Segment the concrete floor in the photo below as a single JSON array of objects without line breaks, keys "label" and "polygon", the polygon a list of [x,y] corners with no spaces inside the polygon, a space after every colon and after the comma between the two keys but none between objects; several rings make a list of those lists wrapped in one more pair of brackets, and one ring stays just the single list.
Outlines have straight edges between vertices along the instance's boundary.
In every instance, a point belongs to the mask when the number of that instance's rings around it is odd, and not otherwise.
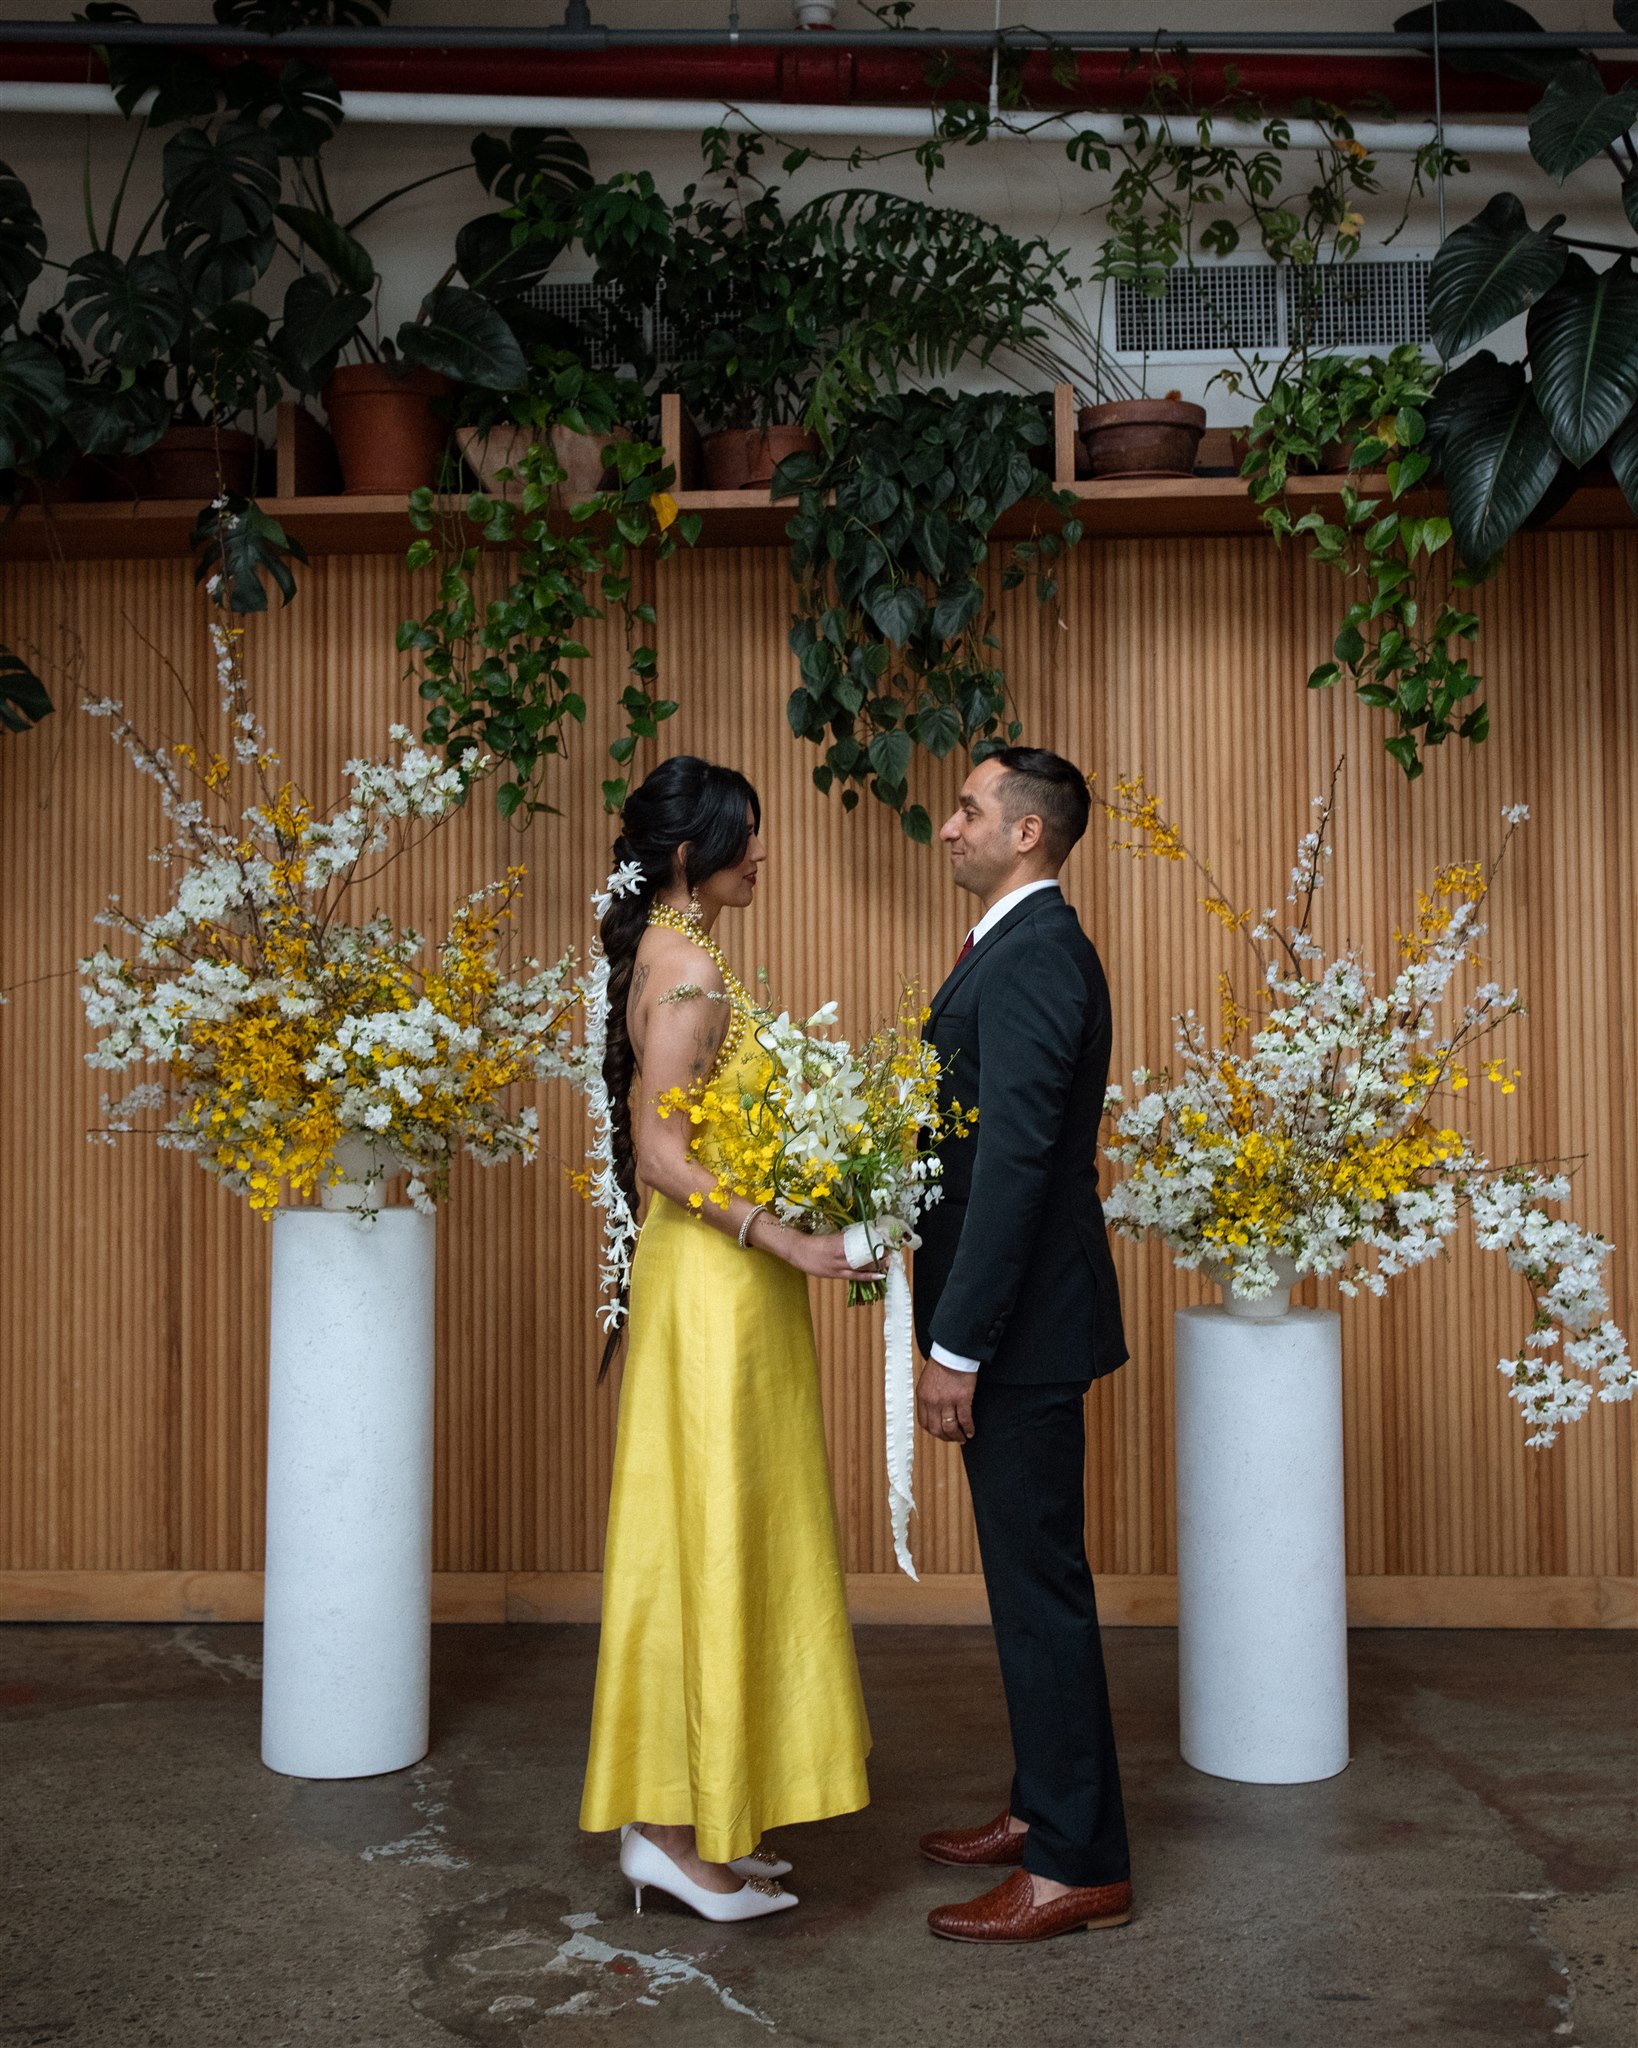
[{"label": "concrete floor", "polygon": [[1634,1640],[1614,1634],[1363,1633],[1353,1637],[1354,1763],[1339,1779],[1309,1787],[1249,1788],[1195,1775],[1175,1757],[1175,1641],[1169,1632],[1116,1630],[1106,1638],[1136,1857],[1137,1915],[1126,1928],[1000,1951],[950,1945],[925,1934],[929,1907],[984,1888],[919,1861],[914,1837],[931,1824],[985,1819],[1004,1798],[1004,1720],[989,1638],[970,1629],[865,1629],[859,1645],[876,1738],[874,1805],[858,1816],[785,1832],[803,1905],[749,1929],[714,1929],[660,1898],[637,1920],[605,1839],[581,1838],[574,1822],[596,1644],[589,1628],[442,1628],[434,1633],[434,1749],[419,1768],[390,1778],[324,1784],[275,1778],[257,1763],[259,1632],[253,1628],[86,1626],[0,1629],[0,2044],[154,2044],[154,2048],[433,2048],[433,2044],[796,2043],[982,2048],[996,2043],[1157,2048],[1516,2043],[1629,2048],[1638,2037],[1638,1855],[1634,1826]]}]

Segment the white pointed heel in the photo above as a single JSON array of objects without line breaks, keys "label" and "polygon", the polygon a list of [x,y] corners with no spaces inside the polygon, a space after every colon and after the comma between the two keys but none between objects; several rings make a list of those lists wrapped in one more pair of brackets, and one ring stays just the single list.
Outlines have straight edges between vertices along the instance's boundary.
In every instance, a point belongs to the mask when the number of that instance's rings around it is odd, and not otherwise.
[{"label": "white pointed heel", "polygon": [[747,1879],[737,1892],[717,1894],[698,1885],[635,1826],[623,1830],[619,1858],[621,1871],[633,1885],[639,1913],[644,1889],[651,1886],[665,1892],[711,1922],[730,1922],[754,1919],[795,1907],[798,1898],[761,1874]]}]

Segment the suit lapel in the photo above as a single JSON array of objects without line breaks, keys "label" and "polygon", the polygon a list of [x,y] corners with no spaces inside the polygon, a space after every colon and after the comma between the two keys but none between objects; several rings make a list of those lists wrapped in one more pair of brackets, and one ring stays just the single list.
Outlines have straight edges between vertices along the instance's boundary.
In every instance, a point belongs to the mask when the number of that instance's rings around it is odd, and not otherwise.
[{"label": "suit lapel", "polygon": [[1043,889],[1034,892],[1015,905],[955,967],[934,996],[926,1029],[929,1033],[956,992],[998,939],[1048,906],[1066,902],[1060,890],[1051,891]]}]

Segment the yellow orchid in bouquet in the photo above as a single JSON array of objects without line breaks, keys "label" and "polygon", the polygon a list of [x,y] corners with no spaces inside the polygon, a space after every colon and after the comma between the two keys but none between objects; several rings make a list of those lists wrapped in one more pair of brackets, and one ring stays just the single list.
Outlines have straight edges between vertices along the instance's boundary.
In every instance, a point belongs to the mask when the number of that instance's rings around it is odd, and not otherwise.
[{"label": "yellow orchid in bouquet", "polygon": [[1637,1384],[1623,1333],[1611,1318],[1600,1269],[1613,1248],[1599,1236],[1547,1212],[1570,1195],[1568,1176],[1524,1163],[1498,1164],[1481,1155],[1449,1116],[1477,1077],[1512,1094],[1518,1071],[1480,1046],[1523,1006],[1518,992],[1485,981],[1452,1017],[1446,1007],[1460,971],[1476,964],[1481,908],[1527,808],[1510,805],[1496,857],[1442,867],[1398,943],[1402,962],[1391,988],[1379,993],[1368,965],[1352,950],[1329,960],[1311,930],[1331,848],[1336,776],[1290,874],[1291,920],[1236,909],[1140,778],[1123,778],[1102,806],[1135,857],[1192,863],[1204,886],[1203,909],[1246,942],[1256,962],[1258,993],[1242,1008],[1230,976],[1220,978],[1221,1036],[1215,1043],[1192,1009],[1176,1019],[1177,1070],[1136,1070],[1132,1100],[1116,1085],[1107,1091],[1108,1157],[1128,1170],[1104,1204],[1109,1223],[1127,1236],[1160,1235],[1183,1268],[1203,1268],[1247,1297],[1266,1296],[1294,1276],[1336,1274],[1342,1291],[1384,1293],[1391,1278],[1441,1253],[1465,1212],[1480,1248],[1500,1251],[1531,1285],[1535,1314],[1519,1352],[1498,1364],[1539,1449],[1591,1403],[1631,1400]]},{"label": "yellow orchid in bouquet", "polygon": [[486,762],[474,751],[453,766],[415,744],[407,728],[393,727],[394,759],[348,761],[346,798],[322,812],[284,774],[253,709],[241,659],[242,627],[211,623],[224,727],[221,745],[148,742],[111,699],[86,703],[85,710],[108,718],[135,766],[155,781],[174,836],[157,857],[172,876],[171,905],[154,915],[135,915],[114,900],[99,921],[135,941],[134,952],[103,948],[81,963],[83,1007],[99,1041],[87,1060],[106,1070],[157,1067],[164,1075],[103,1104],[107,1142],[148,1113],[168,1113],[151,1134],[186,1153],[268,1216],[286,1188],[300,1196],[345,1177],[337,1149],[372,1148],[367,1182],[396,1167],[410,1171],[409,1198],[424,1211],[446,1192],[450,1165],[460,1150],[487,1164],[536,1152],[538,1113],[505,1101],[516,1082],[580,1076],[568,1032],[577,999],[571,955],[550,968],[528,959],[508,973],[502,939],[526,872],[520,867],[459,903],[429,960],[422,935],[377,912],[352,923],[343,915],[364,885],[448,819]]},{"label": "yellow orchid in bouquet", "polygon": [[[940,1062],[931,1044],[919,1036],[924,1013],[913,990],[905,990],[896,1016],[859,1045],[824,1034],[837,1024],[838,1006],[832,1001],[801,1023],[762,1004],[753,1007],[749,1026],[762,1055],[737,1093],[716,1085],[692,1092],[674,1089],[659,1104],[660,1115],[684,1114],[695,1127],[690,1148],[716,1180],[715,1190],[703,1199],[725,1207],[734,1195],[767,1205],[782,1221],[804,1228],[880,1223],[885,1242],[908,1242],[921,1210],[939,1198],[940,1161],[932,1148],[945,1137],[970,1131],[977,1111],[940,1110]],[[850,1303],[872,1303],[882,1299],[883,1282],[851,1282]],[[686,986],[671,993],[673,1000],[703,992]]]}]

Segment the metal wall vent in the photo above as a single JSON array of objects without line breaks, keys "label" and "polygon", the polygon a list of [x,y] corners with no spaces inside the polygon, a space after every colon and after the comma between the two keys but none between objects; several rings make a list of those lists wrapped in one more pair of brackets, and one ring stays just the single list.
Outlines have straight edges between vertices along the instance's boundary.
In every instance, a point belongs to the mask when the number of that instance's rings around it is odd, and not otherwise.
[{"label": "metal wall vent", "polygon": [[1126,280],[1115,283],[1113,352],[1118,358],[1223,357],[1237,351],[1253,354],[1292,347],[1380,349],[1427,342],[1426,284],[1427,256],[1388,259],[1369,258],[1311,268],[1262,262],[1228,263],[1172,273],[1165,295],[1150,298]]},{"label": "metal wall vent", "polygon": [[582,281],[543,281],[527,295],[528,301],[542,311],[573,325],[580,335],[593,368],[619,368],[608,332],[615,301],[613,288],[586,279]]}]

